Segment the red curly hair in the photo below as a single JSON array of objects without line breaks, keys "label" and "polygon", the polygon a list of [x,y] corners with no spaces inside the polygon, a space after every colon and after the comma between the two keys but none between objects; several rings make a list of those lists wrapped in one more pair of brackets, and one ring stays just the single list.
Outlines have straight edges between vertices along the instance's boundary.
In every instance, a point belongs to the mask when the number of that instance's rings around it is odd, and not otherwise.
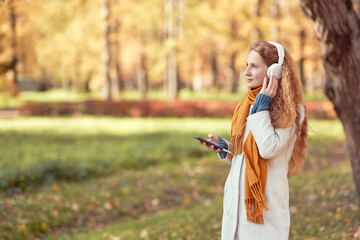
[{"label": "red curly hair", "polygon": [[[307,139],[307,122],[306,113],[304,116],[304,94],[303,89],[297,69],[294,61],[286,50],[284,48],[285,54],[282,73],[282,78],[278,87],[277,94],[270,105],[270,113],[272,124],[275,128],[284,128],[296,125],[295,133],[297,137],[291,158],[289,162],[289,174],[296,175],[302,172],[306,151]],[[267,66],[278,62],[278,54],[276,46],[265,41],[260,41],[255,43],[250,47],[250,51],[255,51],[260,55]]]}]

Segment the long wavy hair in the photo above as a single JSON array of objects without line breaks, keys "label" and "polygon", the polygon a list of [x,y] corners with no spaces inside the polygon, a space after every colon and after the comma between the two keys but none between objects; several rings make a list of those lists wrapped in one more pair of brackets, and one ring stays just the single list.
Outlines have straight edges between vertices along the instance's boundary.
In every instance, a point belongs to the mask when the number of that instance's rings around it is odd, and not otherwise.
[{"label": "long wavy hair", "polygon": [[[272,124],[275,128],[284,128],[296,125],[295,133],[297,137],[289,164],[289,174],[296,175],[302,172],[306,152],[307,138],[307,120],[305,110],[303,87],[302,86],[297,68],[289,53],[284,48],[285,54],[282,73],[282,78],[278,87],[277,94],[270,105],[270,113]],[[278,54],[276,46],[273,45],[265,41],[260,41],[255,43],[250,47],[250,51],[255,51],[260,55],[267,66],[278,62]]]}]

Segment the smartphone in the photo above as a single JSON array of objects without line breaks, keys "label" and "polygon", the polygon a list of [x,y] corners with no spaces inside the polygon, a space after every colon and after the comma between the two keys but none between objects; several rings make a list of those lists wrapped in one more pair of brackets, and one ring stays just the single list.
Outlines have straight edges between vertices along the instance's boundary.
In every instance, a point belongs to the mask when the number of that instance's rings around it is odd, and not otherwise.
[{"label": "smartphone", "polygon": [[220,149],[221,150],[225,150],[223,148],[216,144],[206,140],[200,137],[196,136],[194,138],[201,141],[213,146],[216,148]]}]

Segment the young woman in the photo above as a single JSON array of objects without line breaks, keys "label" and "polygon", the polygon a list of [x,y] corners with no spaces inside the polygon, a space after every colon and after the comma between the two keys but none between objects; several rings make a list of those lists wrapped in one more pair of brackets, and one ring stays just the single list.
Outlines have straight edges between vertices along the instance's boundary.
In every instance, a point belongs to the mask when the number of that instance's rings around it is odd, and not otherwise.
[{"label": "young woman", "polygon": [[288,52],[278,43],[261,41],[252,45],[248,56],[245,74],[248,86],[248,93],[240,102],[236,108],[232,120],[231,143],[215,135],[209,134],[209,141],[215,143],[228,150],[229,152],[221,151],[203,142],[199,142],[211,150],[218,153],[221,160],[231,163],[231,168],[225,184],[224,195],[222,229],[222,240],[245,239],[257,240],[268,239],[280,240],[288,239],[290,224],[288,174],[297,174],[301,172],[306,149],[307,127],[302,86],[298,75],[295,70],[295,65]]}]

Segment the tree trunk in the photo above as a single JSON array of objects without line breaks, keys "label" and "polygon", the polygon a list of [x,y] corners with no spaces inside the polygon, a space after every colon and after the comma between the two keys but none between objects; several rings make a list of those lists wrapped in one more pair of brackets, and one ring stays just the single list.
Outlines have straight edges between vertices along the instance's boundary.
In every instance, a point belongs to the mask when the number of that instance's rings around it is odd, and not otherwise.
[{"label": "tree trunk", "polygon": [[316,34],[322,45],[322,56],[326,73],[325,93],[334,104],[335,110],[344,127],[349,155],[351,160],[353,175],[360,205],[360,107],[360,78],[360,26],[359,19],[356,12],[353,7],[351,0],[338,1],[336,0],[301,0],[301,5],[305,13],[311,20]]},{"label": "tree trunk", "polygon": [[173,100],[178,98],[178,86],[177,71],[175,55],[175,50],[171,49],[167,56],[167,67],[168,91],[168,97]]},{"label": "tree trunk", "polygon": [[11,46],[10,44],[11,52],[11,61],[9,70],[7,72],[7,78],[9,86],[10,91],[10,95],[14,97],[18,96],[19,92],[19,85],[17,69],[16,68],[18,60],[16,53],[17,46],[16,25],[16,16],[15,11],[14,0],[10,0],[9,3],[9,9],[10,17],[9,15],[11,30]]},{"label": "tree trunk", "polygon": [[[256,24],[253,32],[255,36],[253,37],[257,40],[255,41],[263,40],[264,36],[263,37],[263,33],[259,25],[261,24]],[[265,0],[258,0],[256,6],[255,12],[257,19],[260,19],[262,16],[262,9],[264,1]]]},{"label": "tree trunk", "polygon": [[80,87],[81,77],[81,72],[80,70],[81,66],[81,62],[82,60],[80,54],[77,54],[75,59],[75,63],[74,65],[76,66],[75,71],[74,77],[72,79],[72,85],[71,83],[72,89],[70,89],[74,92],[79,93],[80,91],[81,85]]},{"label": "tree trunk", "polygon": [[123,87],[122,81],[121,68],[121,63],[118,58],[120,57],[118,56],[117,55],[117,59],[115,63],[116,77],[116,84],[118,84],[113,87],[117,89],[116,97],[121,100]]},{"label": "tree trunk", "polygon": [[119,31],[120,23],[118,17],[115,21],[114,28],[114,32],[113,53],[113,57],[111,58],[113,61],[113,66],[115,69],[115,76],[112,77],[112,97],[115,99],[120,99],[120,88],[121,74],[121,70],[120,66],[121,64],[119,60],[120,56],[119,51],[120,53],[119,40]]},{"label": "tree trunk", "polygon": [[230,92],[235,93],[237,92],[238,86],[238,72],[236,68],[236,61],[235,63],[238,53],[238,51],[234,51],[231,55],[231,61],[230,65],[232,73],[231,78],[231,88]]},{"label": "tree trunk", "polygon": [[[166,0],[164,7],[165,14],[164,15],[164,34],[167,41],[171,41],[175,42],[178,35],[182,28],[181,24],[182,24],[183,5],[183,1],[173,0]],[[164,87],[168,95],[168,98],[173,100],[178,98],[179,86],[177,77],[176,46],[169,46],[168,52],[166,58],[166,67],[164,75]],[[178,19],[173,19],[174,12],[175,8],[179,8],[176,17]]]},{"label": "tree trunk", "polygon": [[271,11],[271,15],[274,20],[274,24],[272,24],[271,31],[272,41],[273,41],[277,42],[279,38],[279,34],[280,30],[279,29],[280,11],[280,5],[279,0],[273,0],[273,3]]},{"label": "tree trunk", "polygon": [[102,64],[103,76],[105,79],[104,91],[106,100],[111,100],[112,98],[112,84],[110,76],[110,41],[109,37],[110,31],[109,25],[110,9],[110,0],[100,0],[101,2],[102,29],[103,39],[102,61]]},{"label": "tree trunk", "polygon": [[41,71],[41,75],[39,83],[39,86],[38,90],[42,92],[43,92],[47,91],[50,87],[50,79],[49,74],[48,74],[46,69],[42,67],[40,69]]},{"label": "tree trunk", "polygon": [[[238,71],[236,67],[236,60],[239,50],[238,52],[237,47],[232,53],[231,55],[230,66],[232,72],[230,85],[230,92],[234,93],[237,92],[238,86]],[[236,19],[233,19],[231,22],[231,37],[233,42],[234,42],[238,41],[237,37],[238,27],[238,23]],[[260,29],[259,32],[260,33],[261,33]]]},{"label": "tree trunk", "polygon": [[304,90],[306,90],[306,84],[304,72],[304,68],[305,56],[304,57],[305,38],[306,34],[304,29],[301,29],[300,33],[299,31],[300,41],[300,54],[299,67],[299,71],[301,80]]},{"label": "tree trunk", "polygon": [[140,66],[137,73],[138,87],[140,91],[142,100],[146,100],[147,99],[148,85],[148,76],[146,64],[147,59],[145,54],[142,54],[141,57]]},{"label": "tree trunk", "polygon": [[211,54],[210,61],[212,76],[212,87],[217,88],[218,88],[218,72],[217,55],[216,50],[215,43],[213,43],[212,50]]},{"label": "tree trunk", "polygon": [[89,72],[91,73],[88,73],[86,79],[85,78],[84,89],[85,93],[87,93],[91,92],[90,86],[90,82],[92,78],[93,74],[93,72]]}]

